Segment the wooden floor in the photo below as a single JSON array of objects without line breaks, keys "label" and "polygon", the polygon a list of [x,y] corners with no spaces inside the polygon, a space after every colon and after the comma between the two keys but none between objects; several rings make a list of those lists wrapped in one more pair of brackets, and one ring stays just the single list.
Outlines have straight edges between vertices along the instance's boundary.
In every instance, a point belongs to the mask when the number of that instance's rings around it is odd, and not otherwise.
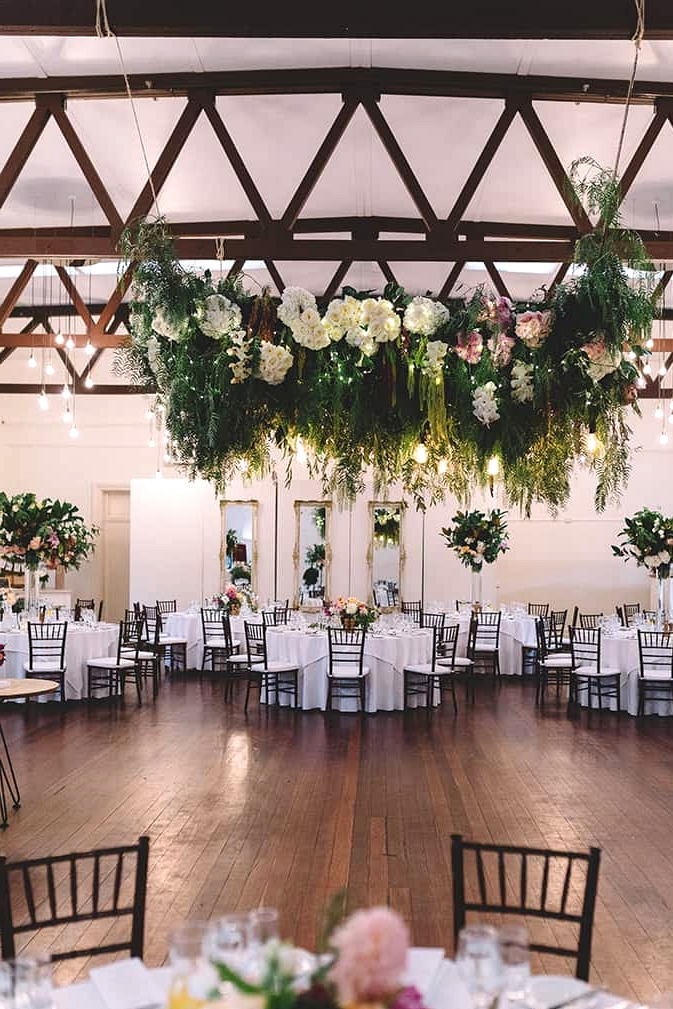
[{"label": "wooden floor", "polygon": [[[60,710],[57,704],[33,705],[29,714],[3,706],[2,717],[22,789],[22,809],[10,814],[10,825],[0,839],[5,855],[23,857],[130,841],[146,832],[151,838],[146,958],[151,965],[164,961],[169,931],[187,917],[206,917],[263,904],[280,908],[284,934],[309,949],[314,943],[320,910],[332,893],[346,887],[350,908],[386,901],[406,914],[415,944],[452,946],[449,834],[458,830],[473,838],[567,847],[597,845],[604,849],[592,960],[592,980],[642,1002],[673,988],[673,720],[594,714],[568,720],[564,704],[536,711],[532,686],[506,680],[500,689],[484,687],[473,708],[461,705],[457,719],[447,705],[429,720],[424,711],[357,716],[251,707],[246,720],[240,699],[224,707],[219,686],[196,679],[163,684],[157,703],[109,707],[106,702]],[[536,966],[564,973],[564,963],[548,962]]]}]

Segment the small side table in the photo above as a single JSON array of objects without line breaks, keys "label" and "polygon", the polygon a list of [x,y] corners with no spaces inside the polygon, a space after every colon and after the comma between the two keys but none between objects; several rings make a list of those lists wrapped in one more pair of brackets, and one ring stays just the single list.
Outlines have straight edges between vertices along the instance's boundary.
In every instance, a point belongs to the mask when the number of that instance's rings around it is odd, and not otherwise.
[{"label": "small side table", "polygon": [[[0,744],[4,752],[4,760],[0,749],[0,828],[5,829],[8,825],[8,793],[11,798],[14,810],[20,807],[20,794],[18,784],[4,732],[0,722]],[[51,680],[33,679],[17,679],[9,681],[0,679],[0,701],[27,699],[37,696],[56,692],[59,688],[59,683]]]}]

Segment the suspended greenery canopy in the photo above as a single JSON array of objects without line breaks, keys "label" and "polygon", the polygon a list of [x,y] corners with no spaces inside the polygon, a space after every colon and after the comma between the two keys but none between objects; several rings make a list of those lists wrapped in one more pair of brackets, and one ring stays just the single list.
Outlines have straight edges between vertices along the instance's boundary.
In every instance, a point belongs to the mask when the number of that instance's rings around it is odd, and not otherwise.
[{"label": "suspended greenery canopy", "polygon": [[594,231],[579,241],[574,279],[535,300],[516,304],[477,289],[466,302],[413,297],[389,283],[381,298],[349,288],[324,307],[304,288],[286,288],[279,302],[268,295],[250,296],[239,278],[216,280],[181,267],[164,221],[145,222],[126,233],[124,255],[136,265],[131,344],[120,352],[117,367],[133,381],[153,386],[162,405],[179,464],[221,486],[245,460],[251,473],[263,474],[275,444],[291,459],[300,447],[313,473],[322,475],[326,492],[352,498],[362,487],[363,472],[371,465],[380,485],[398,481],[419,501],[439,501],[447,488],[464,501],[472,490],[501,473],[507,501],[528,511],[535,500],[556,509],[568,499],[573,464],[586,455],[586,435],[592,433],[587,461],[597,475],[596,507],[619,493],[629,474],[626,405],[636,409],[637,368],[653,319],[651,266],[638,237],[621,229],[619,218],[619,184],[614,175],[585,159],[570,170],[576,195],[599,222]]}]

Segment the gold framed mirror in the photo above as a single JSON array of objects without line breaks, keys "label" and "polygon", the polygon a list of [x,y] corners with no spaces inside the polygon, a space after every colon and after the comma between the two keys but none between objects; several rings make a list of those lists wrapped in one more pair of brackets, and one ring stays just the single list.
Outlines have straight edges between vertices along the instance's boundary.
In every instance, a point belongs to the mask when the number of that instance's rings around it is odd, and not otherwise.
[{"label": "gold framed mirror", "polygon": [[221,590],[230,582],[254,591],[258,556],[257,541],[257,522],[258,500],[225,500],[220,501],[221,525],[220,569],[220,586]]},{"label": "gold framed mirror", "polygon": [[403,520],[405,505],[403,501],[370,501],[369,506],[369,526],[370,534],[367,558],[369,591],[374,605],[385,610],[399,605],[405,556],[403,536]]},{"label": "gold framed mirror", "polygon": [[331,511],[331,502],[323,500],[296,500],[294,504],[295,514],[295,542],[293,556],[294,566],[295,604],[305,608],[320,608],[322,599],[329,598],[329,581],[331,561],[330,531]]}]

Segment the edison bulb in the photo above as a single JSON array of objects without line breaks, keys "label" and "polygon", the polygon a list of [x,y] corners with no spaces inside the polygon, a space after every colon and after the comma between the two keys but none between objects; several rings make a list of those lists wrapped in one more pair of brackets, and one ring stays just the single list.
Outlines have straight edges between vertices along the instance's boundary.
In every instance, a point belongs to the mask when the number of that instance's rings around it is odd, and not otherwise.
[{"label": "edison bulb", "polygon": [[626,355],[628,360],[633,362],[636,358],[636,353],[632,350],[630,350]]},{"label": "edison bulb", "polygon": [[644,377],[643,376],[639,376],[637,380],[637,384],[638,388],[643,389],[646,387],[646,381]]},{"label": "edison bulb", "polygon": [[53,376],[55,372],[54,365],[49,362],[48,362],[45,368],[45,374],[49,376]]},{"label": "edison bulb", "polygon": [[243,458],[240,462],[240,469],[241,473],[247,473],[249,468],[249,464],[247,459]]},{"label": "edison bulb", "polygon": [[72,424],[73,416],[68,406],[67,405],[62,416],[62,419],[65,424]]},{"label": "edison bulb", "polygon": [[659,373],[658,371],[659,376],[663,377],[667,374],[667,370],[664,363],[663,365],[663,362],[659,369]]},{"label": "edison bulb", "polygon": [[427,447],[423,442],[419,442],[414,449],[413,454],[413,460],[420,465],[427,463],[428,457],[428,451]]},{"label": "edison bulb", "polygon": [[650,362],[646,362],[643,367],[643,374],[648,375],[652,374],[651,373],[651,367],[649,363]]},{"label": "edison bulb", "polygon": [[668,435],[664,432],[662,432],[659,439],[660,444],[663,445],[667,444],[669,439],[668,440]]},{"label": "edison bulb", "polygon": [[148,445],[150,448],[154,448],[156,444],[154,437],[150,437],[149,442],[148,440]]},{"label": "edison bulb", "polygon": [[170,455],[166,450],[163,455],[163,460],[166,464],[170,463]]},{"label": "edison bulb", "polygon": [[84,349],[84,352],[87,357],[91,357],[95,352],[95,348],[91,343],[89,339],[88,339]]},{"label": "edison bulb", "polygon": [[157,469],[156,473],[155,475],[157,479],[161,479],[162,477],[162,473],[160,469]]},{"label": "edison bulb", "polygon": [[56,333],[55,339],[55,343],[60,346],[64,345],[65,339],[63,335],[60,331]]},{"label": "edison bulb", "polygon": [[649,337],[646,342],[645,346],[648,350],[652,350],[654,346],[654,341],[652,337]]},{"label": "edison bulb", "polygon": [[499,474],[500,468],[500,464],[499,460],[497,456],[493,456],[488,460],[487,469],[487,474],[491,477],[495,477]]},{"label": "edison bulb", "polygon": [[76,426],[73,424],[69,430],[69,434],[70,438],[75,439],[79,438],[79,432]]},{"label": "edison bulb", "polygon": [[145,419],[149,421],[153,419],[154,415],[153,411],[152,410],[148,408],[148,409],[145,414]]},{"label": "edison bulb", "polygon": [[45,411],[49,409],[49,402],[46,394],[43,390],[38,397],[38,405],[41,411]]},{"label": "edison bulb", "polygon": [[598,441],[595,433],[590,431],[587,436],[586,443],[586,448],[588,453],[593,454],[596,452],[598,445]]},{"label": "edison bulb", "polygon": [[663,410],[661,406],[659,404],[655,410],[654,415],[656,419],[661,419],[663,416]]},{"label": "edison bulb", "polygon": [[75,345],[75,343],[71,335],[69,335],[66,341],[65,345],[68,350],[70,350],[74,349]]},{"label": "edison bulb", "polygon": [[93,380],[90,375],[86,377],[84,384],[86,389],[91,389],[95,386]]},{"label": "edison bulb", "polygon": [[297,461],[302,465],[307,462],[307,456],[305,448],[302,440],[299,436],[296,443],[296,453]]},{"label": "edison bulb", "polygon": [[63,399],[67,400],[69,399],[71,395],[70,390],[67,384],[68,383],[65,383],[61,392],[61,395]]},{"label": "edison bulb", "polygon": [[32,369],[36,368],[37,364],[33,351],[31,350],[29,358],[27,364],[28,362],[28,367]]},{"label": "edison bulb", "polygon": [[448,470],[448,465],[447,460],[443,458],[439,460],[437,468],[439,475],[445,475]]},{"label": "edison bulb", "polygon": [[668,420],[669,424],[673,425],[673,413],[670,413],[669,416]]}]

